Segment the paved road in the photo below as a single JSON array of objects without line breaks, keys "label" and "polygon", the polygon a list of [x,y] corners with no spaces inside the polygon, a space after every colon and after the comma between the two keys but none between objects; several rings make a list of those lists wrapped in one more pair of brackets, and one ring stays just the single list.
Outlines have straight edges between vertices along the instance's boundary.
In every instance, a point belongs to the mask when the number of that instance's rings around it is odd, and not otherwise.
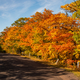
[{"label": "paved road", "polygon": [[67,72],[63,69],[56,68],[54,67],[50,67],[42,64],[38,62],[33,61],[27,58],[24,58],[22,57],[9,54],[0,53],[0,80],[80,80],[71,73]]}]

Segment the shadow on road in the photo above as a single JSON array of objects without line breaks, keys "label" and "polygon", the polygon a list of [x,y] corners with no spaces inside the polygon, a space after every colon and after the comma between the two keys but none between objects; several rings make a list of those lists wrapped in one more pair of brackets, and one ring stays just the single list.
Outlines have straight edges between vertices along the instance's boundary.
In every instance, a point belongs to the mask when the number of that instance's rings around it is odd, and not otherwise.
[{"label": "shadow on road", "polygon": [[[21,58],[23,57],[8,54],[0,53],[0,80],[62,80],[62,78],[58,76],[65,75],[69,74],[69,73],[62,69],[57,68],[53,67],[50,67],[46,65],[44,65],[38,62],[36,62],[26,58]],[[76,80],[74,79],[69,79],[72,80]]]}]

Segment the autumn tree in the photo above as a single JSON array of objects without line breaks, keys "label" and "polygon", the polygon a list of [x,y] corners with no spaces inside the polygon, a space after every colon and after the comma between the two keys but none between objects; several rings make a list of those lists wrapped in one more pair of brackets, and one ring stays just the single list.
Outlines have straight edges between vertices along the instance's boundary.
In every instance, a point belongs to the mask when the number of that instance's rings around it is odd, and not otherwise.
[{"label": "autumn tree", "polygon": [[72,13],[73,18],[76,18],[74,17],[80,18],[80,0],[75,0],[77,1],[72,2],[69,4],[62,5],[61,8],[67,11],[68,12]]},{"label": "autumn tree", "polygon": [[[63,60],[67,58],[71,58],[69,57],[73,55],[74,47],[74,41],[72,37],[73,34],[70,32],[74,32],[72,31],[77,30],[78,23],[77,25],[76,20],[72,19],[74,18],[68,17],[64,14],[62,13],[58,13],[60,14],[51,15],[50,18],[49,18],[43,22],[40,23],[41,27],[43,27],[45,29],[48,36],[47,39],[50,41],[47,43],[50,43],[50,47],[53,49],[51,53],[51,50],[47,51],[49,52],[45,51],[43,54],[46,52],[47,52],[46,55],[48,52],[47,58],[53,57],[49,54],[52,53],[52,55],[57,55],[54,57],[61,59],[62,57]],[[46,50],[48,50],[47,48]]]},{"label": "autumn tree", "polygon": [[49,10],[45,9],[42,13],[38,12],[37,12],[29,18],[27,20],[25,24],[21,27],[20,28],[20,24],[15,26],[10,27],[7,31],[7,29],[2,33],[4,34],[2,38],[3,38],[3,49],[7,51],[8,52],[14,52],[14,53],[20,50],[21,50],[21,53],[23,50],[23,54],[28,55],[26,54],[34,55],[41,58],[42,59],[48,61],[60,60],[64,62],[65,60],[69,58],[71,59],[73,58],[76,46],[76,42],[73,36],[75,34],[73,33],[78,31],[79,21],[77,19],[73,19],[73,18],[66,15],[64,13],[52,14],[52,10]]},{"label": "autumn tree", "polygon": [[[49,19],[52,14],[53,16],[52,12],[54,11],[45,9],[43,13],[37,12],[36,11],[35,15],[33,15],[32,14],[31,19],[33,19],[34,23],[33,21],[33,24],[31,25],[33,28],[32,32],[33,30],[33,36],[32,34],[33,38],[32,41],[33,39],[32,49],[34,53],[37,53],[35,54],[42,57],[43,56],[41,52],[40,51],[42,50],[39,50],[43,48],[40,48],[44,46],[42,45],[49,42],[49,40],[45,39],[49,36],[47,34],[48,28],[46,28],[41,25],[42,23],[43,22],[48,19]],[[46,54],[46,53],[45,52],[45,54]]]},{"label": "autumn tree", "polygon": [[13,52],[11,53],[16,53],[17,49],[21,48],[20,47],[19,45],[20,39],[20,35],[19,37],[20,31],[20,27],[17,27],[13,26],[15,27],[10,27],[8,31],[7,31],[5,35],[4,33],[3,40],[4,38],[3,46],[2,46],[5,51],[6,49],[6,52],[10,53]]},{"label": "autumn tree", "polygon": [[33,27],[29,24],[25,24],[21,29],[21,31],[20,38],[21,36],[20,40],[20,44],[19,44],[24,51],[23,51],[25,55],[26,55],[32,52],[31,48],[32,42],[32,31]]},{"label": "autumn tree", "polygon": [[22,18],[24,17],[20,18],[10,25],[14,26],[23,27],[23,25],[27,24],[25,23],[30,19],[25,17],[26,18]]},{"label": "autumn tree", "polygon": [[3,35],[0,31],[0,52],[6,52],[2,49],[3,41],[4,41],[2,37],[3,37]]},{"label": "autumn tree", "polygon": [[73,33],[73,37],[75,42],[77,43],[75,44],[76,46],[74,50],[75,50],[74,54],[75,58],[80,60],[80,30],[78,31]]}]

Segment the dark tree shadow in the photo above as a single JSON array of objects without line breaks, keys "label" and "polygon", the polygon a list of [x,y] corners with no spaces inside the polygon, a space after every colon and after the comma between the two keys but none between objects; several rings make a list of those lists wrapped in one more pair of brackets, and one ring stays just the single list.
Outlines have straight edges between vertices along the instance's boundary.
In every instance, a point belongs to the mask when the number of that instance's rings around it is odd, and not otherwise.
[{"label": "dark tree shadow", "polygon": [[33,61],[27,58],[21,58],[23,57],[8,54],[0,53],[0,80],[51,80],[49,79],[54,80],[63,80],[58,76],[65,75],[69,74],[70,73],[66,71],[66,70],[53,67],[47,66],[49,65],[44,65],[41,63]]}]

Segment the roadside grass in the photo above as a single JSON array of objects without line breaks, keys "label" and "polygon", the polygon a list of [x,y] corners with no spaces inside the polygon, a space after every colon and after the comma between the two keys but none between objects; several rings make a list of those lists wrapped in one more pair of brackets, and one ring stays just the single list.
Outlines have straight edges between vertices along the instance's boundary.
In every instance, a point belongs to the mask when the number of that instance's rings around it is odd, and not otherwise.
[{"label": "roadside grass", "polygon": [[64,69],[65,69],[70,72],[71,72],[75,75],[80,79],[80,67],[79,69],[75,69],[74,71],[74,69],[65,67]]},{"label": "roadside grass", "polygon": [[54,63],[42,60],[36,57],[30,56],[31,57],[27,56],[26,56],[18,54],[13,54],[15,55],[22,56],[20,57],[28,58],[34,61],[39,62],[45,65],[53,66],[57,68],[60,68],[65,69],[70,72],[71,72],[78,77],[79,77],[80,80],[80,69],[76,69],[67,67],[64,66],[66,65],[58,64],[57,65]]},{"label": "roadside grass", "polygon": [[79,77],[80,80],[80,71],[73,71],[74,74]]}]

